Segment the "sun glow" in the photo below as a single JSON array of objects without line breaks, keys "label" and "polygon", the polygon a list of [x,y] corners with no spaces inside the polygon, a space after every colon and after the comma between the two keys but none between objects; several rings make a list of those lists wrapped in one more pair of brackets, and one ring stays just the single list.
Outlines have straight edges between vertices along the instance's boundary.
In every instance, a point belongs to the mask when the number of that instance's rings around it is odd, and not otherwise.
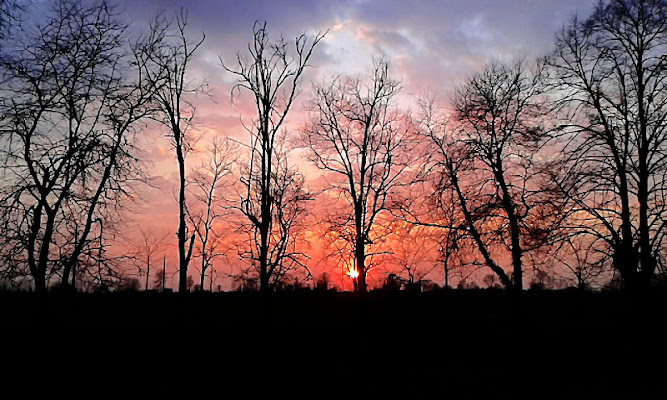
[{"label": "sun glow", "polygon": [[351,269],[348,271],[348,275],[349,275],[351,279],[355,279],[358,278],[359,274],[358,270],[356,269]]}]

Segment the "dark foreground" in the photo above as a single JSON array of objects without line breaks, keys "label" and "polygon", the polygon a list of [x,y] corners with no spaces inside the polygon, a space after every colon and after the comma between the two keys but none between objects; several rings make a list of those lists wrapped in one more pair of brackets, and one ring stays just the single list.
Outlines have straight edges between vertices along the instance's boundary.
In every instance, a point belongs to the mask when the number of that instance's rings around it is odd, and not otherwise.
[{"label": "dark foreground", "polygon": [[664,326],[667,304],[665,292],[635,298],[617,293],[584,294],[573,292],[527,293],[520,301],[497,291],[443,291],[419,294],[397,293],[372,293],[362,297],[349,293],[296,293],[275,295],[268,301],[249,293],[193,294],[186,296],[149,293],[54,295],[39,297],[35,295],[0,293],[2,364],[2,390],[18,389],[18,394],[73,394],[92,398],[146,395],[152,398],[183,393],[186,399],[200,397],[206,393],[217,398],[297,397],[322,398],[340,397],[393,398],[517,398],[608,399],[667,398],[667,338]]}]

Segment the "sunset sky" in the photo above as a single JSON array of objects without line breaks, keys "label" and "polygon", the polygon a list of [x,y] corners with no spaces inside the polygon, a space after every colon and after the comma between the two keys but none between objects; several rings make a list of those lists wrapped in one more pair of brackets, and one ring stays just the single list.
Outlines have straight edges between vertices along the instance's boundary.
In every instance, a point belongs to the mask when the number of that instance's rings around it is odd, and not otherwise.
[{"label": "sunset sky", "polygon": [[5,380],[19,391],[42,389],[50,398],[103,390],[165,392],[264,394],[273,397],[340,393],[340,397],[471,398],[557,397],[562,398],[667,398],[663,318],[667,301],[667,0],[0,0],[0,340]]},{"label": "sunset sky", "polygon": [[[221,68],[220,60],[233,63],[236,51],[245,51],[251,38],[253,21],[267,20],[270,37],[291,39],[303,33],[310,35],[328,30],[326,37],[316,48],[302,86],[303,90],[287,122],[289,129],[298,129],[308,116],[302,104],[309,99],[311,82],[320,82],[336,74],[364,74],[371,65],[374,57],[383,56],[391,63],[390,74],[402,82],[401,97],[407,106],[413,97],[426,91],[437,94],[443,102],[448,101],[453,89],[468,76],[480,70],[484,64],[494,59],[533,58],[548,53],[553,45],[555,32],[574,14],[588,16],[595,0],[534,1],[522,0],[375,1],[371,0],[341,1],[318,0],[312,1],[226,1],[126,0],[123,4],[137,29],[142,29],[160,9],[175,14],[182,5],[189,11],[189,37],[195,40],[205,33],[206,39],[190,71],[192,80],[208,82],[210,95],[195,99],[197,110],[194,129],[204,140],[220,133],[246,143],[248,139],[240,121],[249,121],[253,114],[253,107],[247,96],[239,98],[235,105],[230,103],[230,90],[236,79]],[[177,165],[168,141],[158,131],[145,134],[140,156],[148,162],[151,179],[156,188],[141,188],[142,202],[132,206],[132,218],[139,226],[152,228],[167,233],[175,232],[177,224],[176,179]],[[292,162],[306,174],[311,185],[317,185],[317,174],[313,167],[297,158]],[[309,268],[316,275],[326,269],[317,254],[320,250],[314,249]],[[168,263],[175,265],[175,235],[168,235],[174,247],[167,252]],[[197,153],[188,158],[188,168],[198,165]],[[230,282],[221,282],[225,289]]]}]

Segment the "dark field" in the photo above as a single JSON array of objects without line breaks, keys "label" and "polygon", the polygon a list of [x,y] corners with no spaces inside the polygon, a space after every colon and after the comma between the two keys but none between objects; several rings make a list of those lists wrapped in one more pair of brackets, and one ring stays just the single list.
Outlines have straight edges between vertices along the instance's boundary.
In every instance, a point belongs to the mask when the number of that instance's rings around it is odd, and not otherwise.
[{"label": "dark field", "polygon": [[529,292],[517,300],[500,291],[441,291],[421,294],[375,292],[362,297],[351,293],[284,293],[262,302],[258,294],[241,293],[197,294],[188,295],[147,293],[52,295],[41,298],[27,294],[0,293],[1,332],[4,391],[17,388],[19,394],[76,394],[96,398],[102,395],[124,397],[144,394],[152,398],[184,392],[184,397],[249,398],[285,395],[311,398],[354,397],[455,398],[623,398],[667,398],[667,339],[664,326],[667,295],[660,292],[633,298],[621,293]]}]

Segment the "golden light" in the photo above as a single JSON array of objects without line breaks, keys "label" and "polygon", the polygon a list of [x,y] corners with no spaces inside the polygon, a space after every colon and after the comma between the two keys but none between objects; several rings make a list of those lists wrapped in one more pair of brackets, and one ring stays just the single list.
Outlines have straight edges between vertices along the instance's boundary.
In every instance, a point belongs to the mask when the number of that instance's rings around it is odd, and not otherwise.
[{"label": "golden light", "polygon": [[351,269],[348,271],[348,275],[349,275],[351,279],[356,279],[359,275],[359,273],[357,269]]}]

